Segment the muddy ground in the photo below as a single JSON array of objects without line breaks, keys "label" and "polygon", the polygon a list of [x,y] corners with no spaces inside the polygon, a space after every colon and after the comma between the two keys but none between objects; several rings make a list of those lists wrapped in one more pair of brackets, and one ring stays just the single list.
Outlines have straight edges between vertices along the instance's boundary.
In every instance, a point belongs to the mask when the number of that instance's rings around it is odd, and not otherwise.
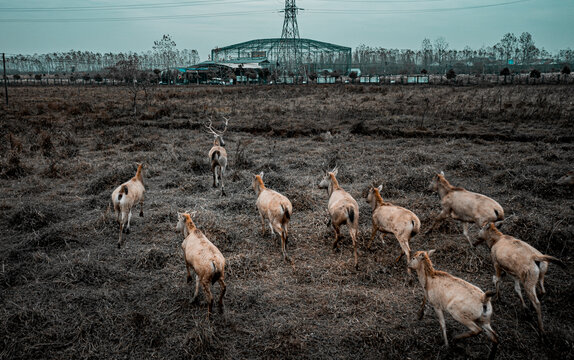
[{"label": "muddy ground", "polygon": [[[436,315],[429,305],[422,321],[415,318],[424,292],[415,277],[408,277],[404,258],[394,263],[401,250],[392,235],[366,250],[371,228],[371,211],[365,199],[370,184],[383,185],[383,198],[418,214],[424,233],[440,210],[439,197],[427,189],[433,174],[442,170],[452,184],[493,197],[504,207],[507,219],[503,230],[564,261],[568,267],[564,270],[552,264],[546,278],[547,293],[541,299],[546,335],[539,335],[533,306],[523,310],[510,278],[504,278],[500,300],[493,302],[492,325],[500,337],[497,359],[549,359],[574,357],[573,190],[555,182],[574,165],[574,86],[429,87],[344,85],[339,86],[165,87],[139,92],[135,116],[129,89],[120,87],[9,87],[10,105],[1,105],[0,233],[0,359],[59,358],[195,358],[199,359],[288,358],[338,359],[357,358],[484,358],[492,346],[484,334],[444,347]],[[225,311],[206,319],[206,301],[201,291],[199,303],[191,303],[193,284],[188,284],[181,252],[182,235],[174,231],[178,211],[197,211],[195,222],[227,258]],[[433,232],[416,236],[411,242],[412,250],[435,249],[434,266],[491,291],[493,268],[486,245],[473,249],[462,234],[462,225],[450,219]],[[338,165],[340,185],[356,198],[360,207],[359,270],[354,270],[351,243],[346,228],[339,251],[332,251],[333,229],[327,226],[327,192],[316,188],[323,172]],[[278,239],[261,235],[251,178],[263,170],[266,185],[289,197],[293,205],[288,249],[294,264],[282,260]],[[118,227],[107,210],[112,190],[135,174],[137,163],[143,161],[146,192],[143,219],[135,212],[125,246],[117,250]],[[213,139],[202,127],[211,118],[219,128],[224,115],[230,120],[226,138],[229,161],[225,198],[213,187],[207,154]],[[448,338],[467,330],[447,314]]]}]

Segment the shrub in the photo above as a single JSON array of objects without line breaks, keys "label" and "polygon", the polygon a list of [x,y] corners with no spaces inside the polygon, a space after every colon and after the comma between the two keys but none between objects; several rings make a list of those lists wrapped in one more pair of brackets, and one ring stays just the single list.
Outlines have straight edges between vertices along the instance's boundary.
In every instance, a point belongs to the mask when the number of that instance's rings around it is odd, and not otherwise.
[{"label": "shrub", "polygon": [[562,74],[569,75],[571,72],[571,70],[568,65],[566,65],[562,68],[561,72]]},{"label": "shrub", "polygon": [[530,76],[532,78],[540,78],[541,76],[541,74],[539,70],[535,69],[533,69],[532,71],[531,69]]},{"label": "shrub", "polygon": [[510,71],[508,67],[503,68],[500,72],[500,75],[503,76],[508,76],[510,75]]},{"label": "shrub", "polygon": [[450,80],[450,79],[454,79],[456,78],[456,74],[454,70],[452,69],[450,69],[446,74],[446,78]]}]

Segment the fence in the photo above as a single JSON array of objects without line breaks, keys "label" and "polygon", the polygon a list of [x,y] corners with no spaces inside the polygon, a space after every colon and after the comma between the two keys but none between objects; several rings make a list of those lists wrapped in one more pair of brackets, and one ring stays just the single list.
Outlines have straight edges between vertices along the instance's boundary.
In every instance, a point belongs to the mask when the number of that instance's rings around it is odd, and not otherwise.
[{"label": "fence", "polygon": [[[460,74],[453,79],[449,79],[444,75],[372,75],[362,76],[354,81],[346,77],[337,78],[331,77],[318,77],[315,83],[322,84],[351,83],[369,85],[369,84],[390,85],[398,84],[409,85],[416,85],[420,84],[431,85],[456,85],[460,86],[483,85],[513,85],[522,84],[526,85],[547,84],[574,84],[574,75],[557,73],[542,73],[540,78],[530,77],[530,74],[518,74],[503,76],[489,74],[477,75]],[[49,86],[53,85],[64,86],[121,86],[130,85],[130,82],[105,78],[100,81],[97,81],[91,78],[89,80],[79,79],[71,80],[68,78],[44,78],[40,79],[28,78],[14,79],[8,76],[6,80],[8,86]],[[283,81],[286,84],[293,84],[293,82]],[[194,86],[194,83],[190,83],[185,86]],[[312,80],[307,83],[314,83]]]}]

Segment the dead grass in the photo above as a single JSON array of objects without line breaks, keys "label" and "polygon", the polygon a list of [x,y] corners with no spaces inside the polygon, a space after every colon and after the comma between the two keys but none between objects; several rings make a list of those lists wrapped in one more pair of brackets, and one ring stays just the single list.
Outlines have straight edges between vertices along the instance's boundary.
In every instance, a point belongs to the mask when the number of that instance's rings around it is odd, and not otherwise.
[{"label": "dead grass", "polygon": [[[428,358],[451,359],[484,358],[491,345],[484,335],[465,340],[444,349],[436,315],[429,306],[422,321],[415,320],[423,292],[415,278],[407,278],[404,259],[394,262],[401,250],[393,236],[375,240],[370,252],[365,246],[370,236],[371,216],[365,197],[369,186],[383,184],[383,199],[413,210],[422,221],[422,232],[411,241],[412,250],[437,248],[434,264],[487,290],[492,289],[492,265],[487,247],[470,248],[459,223],[449,219],[429,235],[423,234],[440,210],[439,198],[427,189],[433,173],[444,170],[450,183],[494,197],[505,209],[508,219],[502,231],[525,240],[545,253],[559,257],[570,265],[565,271],[551,265],[546,281],[547,294],[541,300],[547,336],[538,337],[534,309],[523,310],[508,278],[503,281],[501,299],[494,303],[493,327],[502,339],[498,359],[574,357],[572,256],[574,219],[572,190],[554,183],[574,162],[572,86],[432,87],[351,85],[333,86],[174,87],[157,89],[134,119],[128,90],[121,88],[14,88],[10,107],[3,106],[2,134],[12,133],[21,144],[16,152],[2,135],[0,226],[3,238],[0,248],[0,304],[0,358],[20,359],[39,358],[295,358],[332,359],[365,358]],[[197,210],[196,223],[227,258],[225,311],[205,320],[206,298],[191,304],[193,284],[188,284],[181,254],[181,235],[174,231],[177,211]],[[354,270],[351,243],[346,227],[338,252],[332,252],[333,230],[327,226],[327,194],[316,187],[325,170],[339,165],[339,184],[356,198],[360,206],[359,271]],[[282,261],[279,239],[262,233],[250,177],[264,170],[266,185],[290,197],[293,207],[288,248],[294,265]],[[145,218],[134,215],[125,248],[116,249],[117,225],[106,211],[112,189],[134,176],[137,162],[145,162]],[[201,129],[203,123],[220,112],[231,118],[226,139],[230,162],[226,183],[227,198],[212,188],[207,152],[213,139]],[[464,328],[447,316],[449,338]]]}]

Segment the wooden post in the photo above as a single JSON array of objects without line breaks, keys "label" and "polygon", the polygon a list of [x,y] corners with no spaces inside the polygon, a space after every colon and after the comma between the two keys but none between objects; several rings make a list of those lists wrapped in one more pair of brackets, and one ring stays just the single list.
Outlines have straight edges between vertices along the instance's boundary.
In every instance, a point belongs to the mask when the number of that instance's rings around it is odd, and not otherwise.
[{"label": "wooden post", "polygon": [[5,97],[6,104],[7,106],[9,102],[8,98],[7,81],[6,71],[5,58],[5,54],[4,52],[2,56],[3,60],[3,73],[4,79]]}]

